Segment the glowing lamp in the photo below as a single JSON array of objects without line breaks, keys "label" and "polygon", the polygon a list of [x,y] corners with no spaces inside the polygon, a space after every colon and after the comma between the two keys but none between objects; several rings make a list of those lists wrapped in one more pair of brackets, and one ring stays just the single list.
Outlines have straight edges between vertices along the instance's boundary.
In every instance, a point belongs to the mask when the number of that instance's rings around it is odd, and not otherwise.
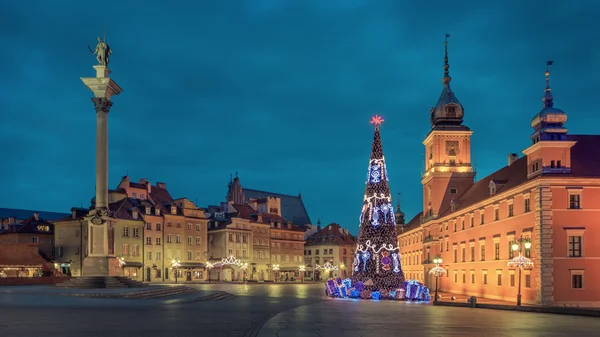
[{"label": "glowing lamp", "polygon": [[512,245],[512,249],[513,251],[517,251],[519,248],[519,244],[517,243],[513,243]]},{"label": "glowing lamp", "polygon": [[524,244],[524,245],[526,249],[530,249],[532,245],[531,241],[526,241]]}]

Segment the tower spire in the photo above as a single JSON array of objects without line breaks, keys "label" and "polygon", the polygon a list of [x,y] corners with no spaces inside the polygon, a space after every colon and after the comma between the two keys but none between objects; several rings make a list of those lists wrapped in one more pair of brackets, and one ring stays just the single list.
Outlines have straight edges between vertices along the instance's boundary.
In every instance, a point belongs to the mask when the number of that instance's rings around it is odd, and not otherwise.
[{"label": "tower spire", "polygon": [[546,82],[546,86],[543,99],[542,100],[543,104],[543,108],[552,108],[553,106],[553,95],[552,95],[550,86],[549,81],[550,75],[549,66],[553,65],[553,61],[547,61],[546,71],[545,72]]},{"label": "tower spire", "polygon": [[448,39],[451,35],[446,32],[445,34],[444,47],[445,45],[444,64],[444,76],[442,79],[442,81],[445,87],[449,87],[449,84],[451,80],[451,78],[449,74],[449,68],[450,68],[448,56]]}]

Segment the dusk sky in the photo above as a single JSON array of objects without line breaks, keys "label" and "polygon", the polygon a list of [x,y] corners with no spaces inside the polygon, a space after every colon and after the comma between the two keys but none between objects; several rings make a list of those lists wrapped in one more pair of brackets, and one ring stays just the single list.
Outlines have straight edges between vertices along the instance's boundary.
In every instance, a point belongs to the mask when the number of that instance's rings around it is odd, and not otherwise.
[{"label": "dusk sky", "polygon": [[551,83],[556,105],[570,116],[566,125],[571,134],[597,134],[600,121],[598,94],[600,67],[600,31],[597,27],[599,1],[395,1],[361,0],[280,1],[270,0],[224,1],[19,1],[0,2],[0,107],[3,118],[0,135],[2,159],[0,207],[66,212],[73,206],[89,206],[94,193],[95,161],[95,115],[90,92],[78,78],[93,76],[96,59],[89,52],[107,24],[108,42],[112,49],[111,76],[123,89],[109,113],[109,186],[114,189],[123,175],[165,182],[173,197],[186,197],[202,206],[224,201],[230,174],[238,171],[243,187],[294,195],[301,192],[312,221],[337,222],[357,233],[373,132],[369,120],[376,112],[386,119],[381,129],[394,205],[398,191],[402,193],[402,206],[409,219],[422,209],[421,171],[424,165],[423,141],[430,128],[429,110],[436,102],[442,89],[444,31],[448,30],[451,87],[465,108],[465,124],[473,130],[472,153],[479,179],[506,165],[508,152],[520,152],[530,145],[530,118],[541,109],[546,61],[553,60]]}]

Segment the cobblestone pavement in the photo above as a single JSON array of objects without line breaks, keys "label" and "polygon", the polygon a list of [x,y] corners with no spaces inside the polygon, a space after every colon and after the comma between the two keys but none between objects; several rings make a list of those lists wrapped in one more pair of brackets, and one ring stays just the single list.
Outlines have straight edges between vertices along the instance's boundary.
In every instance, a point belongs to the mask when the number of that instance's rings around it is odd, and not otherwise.
[{"label": "cobblestone pavement", "polygon": [[272,285],[215,284],[193,286],[207,292],[226,291],[238,296],[227,300],[184,303],[160,300],[120,300],[85,298],[68,296],[0,293],[0,336],[17,336],[21,337],[40,336],[85,337],[108,336],[112,337],[161,336],[205,336],[209,337],[234,336],[284,337],[301,336],[330,336],[334,337],[357,336],[407,336],[411,337],[428,336],[508,336],[512,337],[597,336],[600,328],[600,320],[593,318],[464,308],[434,307],[430,304],[383,301],[382,302],[328,299],[323,297],[323,287],[319,284],[278,284]]},{"label": "cobblestone pavement", "polygon": [[387,336],[434,337],[463,336],[512,337],[595,336],[599,336],[600,322],[599,318],[479,309],[444,307],[435,307],[430,304],[424,303],[381,301],[382,302],[337,299],[330,299],[314,304],[295,308],[279,314],[263,325],[258,337],[322,337],[326,336],[337,337],[382,337]]}]

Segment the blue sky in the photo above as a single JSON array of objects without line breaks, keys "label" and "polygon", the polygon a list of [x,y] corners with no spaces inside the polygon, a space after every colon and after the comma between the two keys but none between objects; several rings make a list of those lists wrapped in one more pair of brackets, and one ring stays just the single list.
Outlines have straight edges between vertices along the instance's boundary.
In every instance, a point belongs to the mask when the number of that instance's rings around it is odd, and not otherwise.
[{"label": "blue sky", "polygon": [[449,49],[453,90],[465,108],[465,124],[474,130],[472,154],[480,178],[506,165],[508,152],[520,152],[530,144],[530,119],[541,108],[546,60],[554,60],[551,82],[557,107],[568,113],[567,129],[576,134],[595,134],[600,123],[597,94],[600,69],[600,30],[595,28],[600,3],[592,0],[570,1],[398,1],[349,0],[295,1],[253,0],[241,1],[145,1],[61,1],[20,1],[0,2],[0,67],[1,151],[4,162],[0,168],[1,206],[67,212],[71,206],[87,206],[94,193],[94,146],[95,118],[89,92],[78,78],[94,75],[95,58],[89,52],[106,23],[113,56],[110,65],[113,79],[125,90],[114,101],[109,118],[109,180],[112,189],[128,171],[132,179],[147,178],[152,182],[164,181],[174,197],[187,197],[203,206],[223,201],[230,173],[238,171],[244,187],[295,195],[301,193],[313,221],[336,222],[357,232],[373,130],[368,119],[377,112],[387,120],[381,128],[393,196],[401,191],[404,210],[410,218],[422,208],[420,177],[424,159],[422,142],[430,128],[429,111],[442,90],[444,30],[451,34]]}]

